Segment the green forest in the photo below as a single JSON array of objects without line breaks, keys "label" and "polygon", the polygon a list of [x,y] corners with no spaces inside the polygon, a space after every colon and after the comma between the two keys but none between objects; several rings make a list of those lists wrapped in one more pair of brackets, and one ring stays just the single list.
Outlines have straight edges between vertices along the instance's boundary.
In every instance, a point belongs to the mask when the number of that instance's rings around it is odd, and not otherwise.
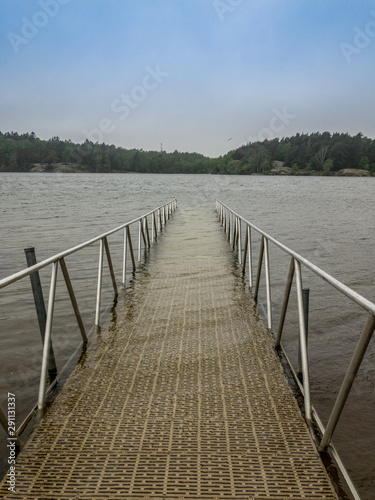
[{"label": "green forest", "polygon": [[292,175],[375,175],[375,140],[365,137],[360,133],[354,136],[348,134],[327,132],[307,134],[297,134],[291,137],[279,138],[246,144],[217,158],[210,158],[198,153],[151,151],[124,148],[105,144],[94,143],[87,140],[82,144],[75,144],[69,140],[62,141],[57,136],[47,140],[39,139],[34,133],[0,132],[0,172],[28,172],[43,164],[43,171],[53,171],[54,165],[68,165],[76,171],[110,173],[132,172],[149,173],[202,173],[236,175],[248,175],[253,174],[273,175],[277,174]]}]

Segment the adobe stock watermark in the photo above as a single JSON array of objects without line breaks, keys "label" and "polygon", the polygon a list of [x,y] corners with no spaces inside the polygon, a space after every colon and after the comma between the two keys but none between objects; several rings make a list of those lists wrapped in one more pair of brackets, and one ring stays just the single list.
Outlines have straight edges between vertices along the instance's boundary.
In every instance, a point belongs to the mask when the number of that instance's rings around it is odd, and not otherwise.
[{"label": "adobe stock watermark", "polygon": [[35,12],[31,19],[24,17],[21,18],[22,26],[18,34],[13,32],[8,33],[7,37],[15,53],[18,54],[21,46],[26,45],[39,33],[40,29],[44,27],[48,24],[50,19],[56,16],[60,10],[60,6],[64,5],[70,2],[72,0],[38,0],[38,4],[41,9]]},{"label": "adobe stock watermark", "polygon": [[289,124],[296,118],[296,115],[289,113],[286,106],[284,106],[281,111],[277,108],[273,108],[272,111],[273,114],[269,122],[268,127],[262,128],[258,133],[257,137],[249,137],[247,142],[250,143],[258,142],[262,142],[267,139],[270,140],[274,139],[277,135],[284,131]]},{"label": "adobe stock watermark", "polygon": [[[146,99],[150,92],[154,91],[169,75],[169,73],[161,70],[159,65],[154,69],[149,66],[145,66],[146,73],[143,78],[141,84],[133,87],[131,91],[127,94],[123,93],[117,98],[113,100],[110,106],[111,111],[116,115],[118,119],[123,121],[128,118],[132,110],[134,110]],[[103,142],[104,135],[112,133],[116,128],[112,119],[108,117],[104,117],[99,123],[97,127],[90,130],[84,129],[82,131],[86,138],[92,142]]]},{"label": "adobe stock watermark", "polygon": [[343,54],[348,64],[352,61],[352,55],[361,53],[370,43],[372,39],[375,38],[375,14],[375,10],[371,10],[370,14],[374,19],[368,22],[363,29],[362,29],[357,26],[354,27],[355,36],[354,37],[352,43],[341,42],[340,46]]},{"label": "adobe stock watermark", "polygon": [[236,7],[243,3],[243,0],[213,0],[213,2],[212,3],[218,16],[221,21],[225,20],[224,19],[225,14],[229,12],[230,13],[234,11]]},{"label": "adobe stock watermark", "polygon": [[8,408],[7,419],[8,431],[7,446],[9,455],[8,456],[8,460],[9,470],[6,476],[7,480],[8,487],[8,491],[16,492],[16,471],[15,464],[17,440],[16,425],[16,398],[15,394],[8,392]]}]

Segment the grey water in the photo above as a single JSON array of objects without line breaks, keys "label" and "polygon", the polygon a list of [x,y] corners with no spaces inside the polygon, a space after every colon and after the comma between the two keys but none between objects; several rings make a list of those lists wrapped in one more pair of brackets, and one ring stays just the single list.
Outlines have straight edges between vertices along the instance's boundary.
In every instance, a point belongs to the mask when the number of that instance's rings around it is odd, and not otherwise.
[{"label": "grey water", "polygon": [[[254,224],[375,303],[375,178],[238,176],[146,174],[42,174],[0,173],[0,279],[26,267],[24,252],[26,246],[34,246],[39,261],[120,225],[176,197],[180,206],[194,207],[194,211],[213,211],[217,197]],[[309,272],[303,271],[304,285],[310,289],[309,345],[311,369],[312,402],[326,423],[337,392],[366,319],[366,314]],[[8,390],[17,395],[17,425],[21,423],[36,400],[41,358],[41,344],[29,282],[25,280],[0,291],[0,403],[5,409]],[[375,432],[373,422],[375,407],[375,348],[372,340],[333,439],[363,499],[375,498]],[[98,252],[97,247],[91,247],[78,256],[66,259],[87,328],[93,323]],[[79,336],[63,285],[59,284],[54,319],[54,345],[57,360],[66,359],[79,343]],[[276,325],[283,295],[290,261],[281,252],[270,246],[272,300]],[[298,323],[294,297],[291,296],[283,342],[294,363],[296,358],[296,334]],[[115,272],[121,274],[121,235],[112,243]],[[6,449],[4,431],[0,428],[1,473],[6,471]],[[50,268],[40,272],[44,293],[48,296]],[[111,304],[110,282],[104,292],[104,300]],[[262,288],[258,306],[262,314],[265,297]],[[115,312],[108,312],[109,321],[115,321]]]}]

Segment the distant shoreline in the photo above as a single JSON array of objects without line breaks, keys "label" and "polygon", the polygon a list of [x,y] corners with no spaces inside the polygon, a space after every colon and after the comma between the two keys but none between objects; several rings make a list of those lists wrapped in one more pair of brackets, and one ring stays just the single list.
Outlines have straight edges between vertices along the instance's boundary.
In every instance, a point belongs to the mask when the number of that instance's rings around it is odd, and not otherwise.
[{"label": "distant shoreline", "polygon": [[[106,172],[96,172],[84,165],[78,165],[70,163],[65,164],[61,163],[50,164],[44,163],[34,164],[34,167],[28,172],[23,173],[27,173],[95,173],[123,174],[136,173],[161,173],[159,172],[145,172],[119,171],[113,170]],[[244,174],[242,175],[281,176],[298,176],[343,177],[372,177],[369,171],[357,169],[345,169],[325,175],[317,171],[305,172],[307,171],[295,172],[291,169],[284,167],[285,168],[275,169],[268,173]],[[234,175],[232,174],[221,174],[220,173],[211,175]],[[169,172],[176,174],[181,174],[181,172]]]},{"label": "distant shoreline", "polygon": [[[105,173],[112,174],[164,174],[165,172],[142,172],[128,171],[110,170],[106,172],[97,172],[91,168],[85,165],[80,165],[69,163],[55,163],[51,164],[45,163],[41,163],[37,164],[34,164],[33,168],[28,171],[8,170],[0,171],[0,173],[17,173],[32,174],[45,173],[52,174],[57,173],[70,174],[74,173],[81,174],[101,174]],[[369,171],[357,169],[345,169],[327,174],[323,174],[322,172],[314,171],[309,172],[305,171],[294,172],[289,168],[285,167],[280,169],[274,169],[266,173],[239,174],[219,173],[215,173],[197,174],[200,175],[224,175],[265,176],[277,176],[306,177],[316,176],[323,177],[374,177]],[[169,174],[179,175],[185,173],[181,172],[167,172]],[[190,175],[198,175],[196,174],[187,174]]]},{"label": "distant shoreline", "polygon": [[0,133],[0,172],[89,173],[163,173],[239,175],[333,176],[367,177],[375,176],[375,139],[371,139],[359,134],[352,136],[346,133],[325,133],[300,134],[290,137],[245,144],[217,158],[207,157],[199,153],[180,152],[176,150],[168,153],[161,148],[160,151],[147,151],[120,147],[86,141],[82,144],[75,144],[68,140],[62,141],[56,136],[47,141],[37,138],[34,133],[19,134],[15,132]]}]

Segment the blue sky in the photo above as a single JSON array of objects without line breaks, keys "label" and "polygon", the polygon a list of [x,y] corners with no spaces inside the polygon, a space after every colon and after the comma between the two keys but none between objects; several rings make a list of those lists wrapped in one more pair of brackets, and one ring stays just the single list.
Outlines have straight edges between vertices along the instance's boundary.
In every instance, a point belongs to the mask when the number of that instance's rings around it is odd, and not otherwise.
[{"label": "blue sky", "polygon": [[129,148],[159,150],[162,142],[166,151],[194,151],[215,157],[250,141],[321,131],[359,133],[374,137],[375,39],[375,0],[0,0],[0,53],[1,76],[0,131],[34,132],[44,140],[54,136],[80,143],[87,139]]}]

